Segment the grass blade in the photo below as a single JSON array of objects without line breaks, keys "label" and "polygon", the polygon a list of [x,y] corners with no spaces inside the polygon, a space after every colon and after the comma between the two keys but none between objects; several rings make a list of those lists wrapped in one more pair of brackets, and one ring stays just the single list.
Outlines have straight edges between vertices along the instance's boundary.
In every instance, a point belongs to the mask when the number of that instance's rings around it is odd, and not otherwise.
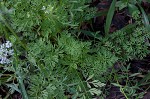
[{"label": "grass blade", "polygon": [[126,32],[132,32],[132,31],[137,25],[137,23],[132,23],[134,24],[129,24],[121,29],[121,31]]},{"label": "grass blade", "polygon": [[83,30],[79,30],[86,35],[94,38],[100,40],[101,36],[100,34],[94,32]]},{"label": "grass blade", "polygon": [[142,13],[144,24],[147,30],[150,31],[150,25],[148,17],[145,12],[143,8],[142,9],[141,5],[138,4],[139,7]]},{"label": "grass blade", "polygon": [[113,0],[109,9],[108,13],[107,14],[105,28],[104,26],[105,30],[105,35],[108,35],[111,23],[115,10],[115,8],[116,0]]},{"label": "grass blade", "polygon": [[107,10],[105,11],[101,11],[96,13],[95,16],[96,17],[102,16],[106,16],[108,12]]}]

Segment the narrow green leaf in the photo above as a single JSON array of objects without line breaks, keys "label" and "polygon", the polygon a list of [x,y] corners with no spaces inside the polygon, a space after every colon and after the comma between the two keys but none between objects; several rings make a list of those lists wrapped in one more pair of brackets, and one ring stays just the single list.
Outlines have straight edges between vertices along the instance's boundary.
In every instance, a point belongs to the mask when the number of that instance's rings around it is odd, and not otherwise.
[{"label": "narrow green leaf", "polygon": [[90,75],[87,79],[87,81],[93,78],[94,76],[94,74]]},{"label": "narrow green leaf", "polygon": [[106,10],[98,12],[95,14],[95,17],[104,16],[106,16],[108,12],[109,11]]},{"label": "narrow green leaf", "polygon": [[115,8],[116,0],[113,0],[109,9],[106,19],[105,29],[105,33],[107,36],[110,28],[111,23],[115,10]]},{"label": "narrow green leaf", "polygon": [[110,83],[113,85],[119,87],[123,87],[119,84],[115,83]]},{"label": "narrow green leaf", "polygon": [[138,10],[138,9],[134,4],[130,4],[129,2],[128,7],[128,9],[131,16],[133,12]]},{"label": "narrow green leaf", "polygon": [[125,2],[122,0],[116,2],[116,7],[120,8],[118,9],[120,10],[125,9],[123,8],[127,7],[127,3],[129,2]]},{"label": "narrow green leaf", "polygon": [[83,30],[79,30],[86,35],[87,35],[96,39],[100,40],[101,36],[100,34],[94,32]]},{"label": "narrow green leaf", "polygon": [[94,88],[92,88],[88,91],[92,94],[91,95],[97,94],[95,95],[100,95],[102,93],[101,90]]},{"label": "narrow green leaf", "polygon": [[140,84],[141,84],[148,81],[149,79],[150,81],[150,72],[146,75],[145,76],[139,83]]},{"label": "narrow green leaf", "polygon": [[20,91],[17,84],[6,84],[7,86],[11,88],[13,92],[16,91],[20,93],[22,92]]},{"label": "narrow green leaf", "polygon": [[132,23],[134,24],[129,24],[121,29],[121,31],[128,32],[135,28],[137,25],[137,23]]},{"label": "narrow green leaf", "polygon": [[87,84],[87,87],[90,88],[91,88],[91,86],[88,82]]},{"label": "narrow green leaf", "polygon": [[142,73],[135,73],[129,76],[130,77],[134,77],[141,74]]},{"label": "narrow green leaf", "polygon": [[139,6],[142,13],[144,24],[148,31],[150,31],[150,24],[148,18],[148,17],[145,12],[143,8],[142,9],[141,5],[138,4],[138,6]]}]

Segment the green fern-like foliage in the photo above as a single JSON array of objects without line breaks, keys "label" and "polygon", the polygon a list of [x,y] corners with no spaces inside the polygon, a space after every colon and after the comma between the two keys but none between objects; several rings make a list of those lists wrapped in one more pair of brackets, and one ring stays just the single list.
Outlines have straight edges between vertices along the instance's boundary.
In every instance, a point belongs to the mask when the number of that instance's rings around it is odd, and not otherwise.
[{"label": "green fern-like foliage", "polygon": [[[23,66],[29,66],[25,69],[28,69],[26,75],[28,76],[29,84],[27,90],[28,94],[31,99],[63,99],[67,98],[65,92],[69,92],[69,96],[71,93],[71,98],[78,99],[76,98],[90,99],[92,95],[99,96],[101,92],[100,92],[99,88],[105,85],[100,82],[101,74],[107,72],[108,68],[112,67],[116,62],[125,62],[132,59],[142,58],[146,56],[149,52],[148,48],[149,44],[147,41],[150,36],[148,31],[143,27],[141,23],[138,24],[135,30],[131,29],[130,31],[117,31],[104,37],[99,38],[99,41],[93,44],[93,41],[83,41],[78,39],[73,36],[77,34],[72,31],[78,28],[83,21],[88,20],[93,17],[95,13],[94,8],[89,8],[88,5],[89,0],[31,0],[15,0],[11,1],[8,1],[4,3],[7,9],[12,9],[12,14],[10,14],[10,20],[9,24],[16,33],[20,40],[26,43],[27,50],[23,50],[18,43],[14,43],[17,49],[17,55],[20,55],[21,52],[26,51],[26,60],[21,65],[21,58],[19,63],[19,68],[23,68]],[[1,23],[0,29],[1,28],[0,32],[3,33],[4,32],[3,27]],[[91,84],[92,80],[92,86],[87,84]],[[99,80],[94,80],[97,78]],[[83,75],[87,75],[86,77]],[[91,76],[88,75],[95,75]]]},{"label": "green fern-like foliage", "polygon": [[63,84],[63,79],[57,78],[53,75],[49,74],[49,76],[48,77],[44,77],[44,76],[40,74],[35,74],[37,75],[33,75],[29,78],[31,79],[30,82],[30,89],[29,91],[30,99],[53,99],[57,97],[59,99],[65,99],[64,92],[65,90],[62,84]]},{"label": "green fern-like foliage", "polygon": [[118,57],[117,57],[112,53],[105,48],[104,47],[100,47],[102,48],[94,54],[91,55],[87,55],[87,59],[86,57],[85,62],[82,63],[82,65],[85,70],[85,67],[88,72],[88,74],[92,75],[93,74],[98,75],[102,74],[107,71],[107,69],[114,65],[114,64],[118,59]]},{"label": "green fern-like foliage", "polygon": [[68,0],[49,0],[51,1],[43,0],[27,0],[19,1],[21,0],[17,0],[13,1],[10,1],[6,3],[6,6],[10,7],[10,5],[13,9],[12,20],[12,26],[18,33],[23,32],[22,36],[28,37],[28,39],[35,39],[38,35],[48,37],[50,34],[50,36],[54,36],[58,33],[62,31],[62,29],[64,29],[68,27],[68,26],[75,27],[79,26],[81,22],[85,21],[83,20],[88,20],[94,16],[95,12],[93,8],[89,8],[87,4],[88,4],[90,0],[76,0],[72,1]]},{"label": "green fern-like foliage", "polygon": [[100,43],[100,45],[104,45],[107,49],[108,50],[115,54],[116,58],[117,56],[120,61],[127,61],[133,59],[141,59],[146,56],[149,52],[148,47],[149,46],[147,40],[148,40],[150,36],[148,31],[147,31],[145,27],[137,27],[136,29],[131,32],[128,33],[128,32],[119,31],[115,32],[107,37],[106,39],[104,38],[102,42],[104,43]]},{"label": "green fern-like foliage", "polygon": [[68,65],[72,67],[77,69],[77,66],[81,64],[89,51],[90,47],[90,42],[84,42],[78,41],[71,36],[70,34],[66,33],[62,33],[61,37],[58,39],[58,46],[62,48],[64,51],[64,56],[62,60],[63,65]]},{"label": "green fern-like foliage", "polygon": [[39,62],[40,63],[44,63],[42,64],[46,67],[45,68],[52,70],[53,70],[54,66],[55,67],[59,60],[59,57],[61,57],[62,51],[54,46],[48,41],[43,40],[45,39],[40,38],[40,39],[35,42],[36,43],[31,43],[27,45],[31,48],[29,49],[31,54],[32,52],[33,54],[34,55],[29,54],[29,59],[35,66],[38,65],[37,59]]},{"label": "green fern-like foliage", "polygon": [[[72,89],[74,86],[76,89],[77,85],[81,85],[81,88],[83,88],[84,92],[89,89],[84,89],[85,85],[82,84],[82,78],[80,78],[81,73],[76,73],[76,70],[85,69],[88,71],[88,74],[98,74],[96,75],[103,73],[107,70],[108,67],[112,66],[112,65],[116,60],[113,55],[111,57],[109,52],[103,53],[98,52],[96,55],[89,54],[91,50],[90,47],[91,47],[91,43],[90,42],[86,42],[78,41],[69,34],[69,33],[65,31],[63,32],[62,32],[58,39],[58,42],[56,42],[55,47],[50,43],[52,42],[47,42],[41,39],[37,40],[37,42],[29,44],[30,48],[30,53],[34,53],[34,56],[33,56],[29,54],[28,57],[28,58],[32,64],[40,70],[41,74],[45,75],[42,77],[45,79],[50,79],[46,77],[51,74],[59,76],[57,75],[59,74],[54,73],[60,71],[60,73],[64,72],[65,69],[65,73],[60,76],[60,78],[67,77],[65,82],[63,83],[66,85],[74,83],[78,84],[76,85],[69,87],[69,89]],[[38,85],[34,84],[35,83],[37,83],[37,81],[35,81],[31,78],[30,77],[31,84],[30,82],[31,86],[30,89],[29,94],[31,95],[37,93],[38,90],[32,90],[32,89]],[[49,84],[53,85],[54,84],[53,82],[49,82]],[[43,87],[47,87],[49,85],[44,85],[43,83]],[[30,94],[31,91],[32,93],[33,94]],[[38,60],[39,62],[39,63],[37,62]],[[32,85],[36,85],[36,86],[34,86]]]}]

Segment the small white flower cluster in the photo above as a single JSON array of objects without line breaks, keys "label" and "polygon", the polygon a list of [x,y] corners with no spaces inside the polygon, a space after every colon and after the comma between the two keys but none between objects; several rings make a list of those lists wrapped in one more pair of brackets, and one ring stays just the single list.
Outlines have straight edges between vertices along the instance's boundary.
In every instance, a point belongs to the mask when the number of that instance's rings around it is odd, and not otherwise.
[{"label": "small white flower cluster", "polygon": [[43,6],[41,10],[43,10],[45,13],[50,14],[50,12],[52,12],[54,7],[50,5],[46,6],[48,7]]},{"label": "small white flower cluster", "polygon": [[11,63],[11,61],[8,57],[12,56],[14,54],[14,50],[10,47],[12,47],[12,43],[10,41],[6,41],[6,43],[0,44],[0,64],[7,64]]}]

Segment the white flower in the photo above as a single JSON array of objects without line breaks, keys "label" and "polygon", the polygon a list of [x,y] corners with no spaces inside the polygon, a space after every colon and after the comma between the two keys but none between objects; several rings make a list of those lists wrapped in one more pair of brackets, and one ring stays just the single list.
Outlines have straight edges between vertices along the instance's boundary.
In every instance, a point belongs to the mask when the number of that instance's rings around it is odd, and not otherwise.
[{"label": "white flower", "polygon": [[9,48],[12,47],[12,43],[10,41],[6,41],[5,46],[7,47],[5,48]]},{"label": "white flower", "polygon": [[44,6],[43,5],[42,10],[45,10],[47,8]]},{"label": "white flower", "polygon": [[7,64],[11,63],[11,61],[8,57],[12,56],[14,54],[14,50],[10,47],[12,47],[12,43],[10,41],[6,41],[6,43],[1,44],[0,47],[0,64]]},{"label": "white flower", "polygon": [[40,9],[44,11],[44,13],[49,14],[53,12],[54,7],[51,5],[47,5],[49,6],[44,6]]}]

